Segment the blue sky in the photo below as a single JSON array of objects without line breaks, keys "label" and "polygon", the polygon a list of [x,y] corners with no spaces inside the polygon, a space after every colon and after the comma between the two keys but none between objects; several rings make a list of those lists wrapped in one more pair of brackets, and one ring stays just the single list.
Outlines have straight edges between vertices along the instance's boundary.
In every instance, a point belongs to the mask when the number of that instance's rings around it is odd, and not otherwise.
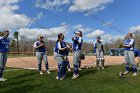
[{"label": "blue sky", "polygon": [[[19,32],[21,36],[25,36],[28,38],[34,38],[38,35],[40,34],[45,35],[47,39],[48,38],[54,40],[55,40],[57,35],[59,32],[63,32],[66,36],[66,40],[70,42],[71,42],[71,37],[74,36],[73,32],[78,30],[82,30],[84,34],[84,41],[89,42],[94,42],[96,37],[96,36],[100,35],[105,42],[118,39],[123,37],[123,34],[125,34],[130,31],[134,32],[135,31],[140,31],[140,13],[139,9],[140,9],[139,3],[140,5],[140,0],[2,0],[2,3],[0,3],[0,11],[4,14],[0,14],[0,19],[2,19],[2,21],[0,24],[0,29],[10,29],[12,33],[14,31],[19,31]],[[4,21],[6,21],[9,20],[9,23]],[[115,28],[119,29],[119,31],[115,29]]]}]

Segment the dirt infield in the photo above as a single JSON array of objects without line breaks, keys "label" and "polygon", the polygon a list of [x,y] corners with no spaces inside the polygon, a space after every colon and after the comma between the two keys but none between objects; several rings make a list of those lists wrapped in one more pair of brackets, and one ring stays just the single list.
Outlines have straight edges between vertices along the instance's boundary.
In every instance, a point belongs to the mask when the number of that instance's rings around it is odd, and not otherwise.
[{"label": "dirt infield", "polygon": [[[23,68],[28,69],[37,69],[37,61],[36,57],[21,57],[19,58],[9,58],[6,66],[9,67]],[[105,63],[106,67],[108,65],[116,65],[123,64],[124,62],[124,57],[116,56],[105,56]],[[86,56],[86,59],[82,61],[82,67],[89,66],[94,66],[95,68],[95,60],[96,60],[95,56]],[[57,64],[54,59],[53,56],[48,56],[48,58],[50,70],[56,70],[57,68]],[[72,56],[69,56],[70,63],[71,67],[73,67]],[[43,62],[43,69],[45,69],[44,64]]]}]

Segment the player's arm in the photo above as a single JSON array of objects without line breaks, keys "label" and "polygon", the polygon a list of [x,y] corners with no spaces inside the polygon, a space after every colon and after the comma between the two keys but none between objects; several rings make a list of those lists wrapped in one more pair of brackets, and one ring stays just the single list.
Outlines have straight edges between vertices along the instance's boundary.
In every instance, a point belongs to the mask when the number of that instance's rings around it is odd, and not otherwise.
[{"label": "player's arm", "polygon": [[79,40],[78,40],[73,37],[72,36],[72,41],[77,44],[79,44]]},{"label": "player's arm", "polygon": [[68,50],[70,51],[74,51],[73,50],[69,45],[66,45]]},{"label": "player's arm", "polygon": [[57,46],[60,51],[66,50],[67,48],[68,47],[62,48],[61,47],[61,43],[59,41]]},{"label": "player's arm", "polygon": [[2,37],[0,37],[0,42],[2,42]]},{"label": "player's arm", "polygon": [[95,42],[93,45],[93,53],[96,53],[97,44]]},{"label": "player's arm", "polygon": [[46,44],[40,44],[37,42],[35,42],[33,46],[35,49],[39,48],[45,45]]},{"label": "player's arm", "polygon": [[104,54],[104,46],[102,44],[102,50]]},{"label": "player's arm", "polygon": [[129,45],[122,44],[124,45],[124,47],[129,48],[133,46],[134,40],[133,38],[130,43],[129,44]]}]

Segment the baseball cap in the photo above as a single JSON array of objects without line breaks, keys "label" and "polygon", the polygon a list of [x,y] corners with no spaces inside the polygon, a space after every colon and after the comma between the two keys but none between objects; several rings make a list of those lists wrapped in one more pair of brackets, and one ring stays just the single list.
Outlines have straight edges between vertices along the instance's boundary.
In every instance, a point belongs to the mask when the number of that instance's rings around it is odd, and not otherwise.
[{"label": "baseball cap", "polygon": [[36,38],[44,38],[44,37],[40,35]]},{"label": "baseball cap", "polygon": [[79,31],[77,31],[73,33],[77,34],[81,34],[80,33]]}]

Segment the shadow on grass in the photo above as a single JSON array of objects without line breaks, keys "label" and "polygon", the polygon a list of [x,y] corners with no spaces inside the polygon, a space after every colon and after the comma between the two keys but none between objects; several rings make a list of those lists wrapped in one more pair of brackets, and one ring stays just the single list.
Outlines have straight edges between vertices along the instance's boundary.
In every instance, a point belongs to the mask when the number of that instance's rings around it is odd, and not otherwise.
[{"label": "shadow on grass", "polygon": [[22,78],[35,75],[39,74],[35,71],[32,72],[32,74],[29,70],[30,73],[26,73],[26,75],[24,72],[20,72],[25,74],[18,75],[14,77],[14,78],[18,79],[16,78]]},{"label": "shadow on grass", "polygon": [[[8,80],[4,82],[1,82],[0,87],[1,88],[5,88],[12,87],[14,84],[14,86],[18,86],[24,83],[31,82],[35,81],[33,80],[35,79],[22,80],[14,82],[12,82],[16,80],[15,79],[13,80]],[[4,92],[7,93],[9,92]]]},{"label": "shadow on grass", "polygon": [[35,87],[42,86],[38,84],[39,85],[23,85],[17,86],[13,88],[9,88],[0,92],[1,93],[27,93],[28,92],[29,93],[34,90]]},{"label": "shadow on grass", "polygon": [[98,71],[92,68],[90,69],[84,69],[81,71],[80,71],[79,75],[80,73],[80,77],[82,77],[86,76],[90,74],[94,74]]}]

